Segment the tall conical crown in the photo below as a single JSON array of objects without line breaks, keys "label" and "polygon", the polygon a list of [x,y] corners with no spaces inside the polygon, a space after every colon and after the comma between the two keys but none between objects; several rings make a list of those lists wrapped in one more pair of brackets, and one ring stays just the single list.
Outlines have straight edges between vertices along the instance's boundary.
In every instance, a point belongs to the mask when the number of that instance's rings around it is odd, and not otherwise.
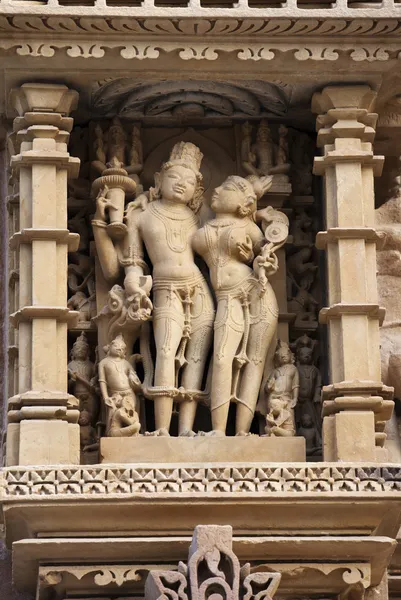
[{"label": "tall conical crown", "polygon": [[89,349],[89,344],[88,344],[85,332],[82,332],[73,345],[73,348],[85,347],[85,349]]},{"label": "tall conical crown", "polygon": [[182,141],[175,144],[170,154],[169,163],[179,164],[193,169],[198,172],[200,171],[200,167],[203,155],[199,148],[191,142],[184,142]]}]

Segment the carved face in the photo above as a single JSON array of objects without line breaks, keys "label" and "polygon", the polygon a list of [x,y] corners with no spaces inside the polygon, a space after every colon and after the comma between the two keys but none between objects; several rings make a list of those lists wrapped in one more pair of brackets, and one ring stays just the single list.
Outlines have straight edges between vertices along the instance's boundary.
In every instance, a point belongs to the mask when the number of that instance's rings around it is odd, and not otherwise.
[{"label": "carved face", "polygon": [[312,427],[313,423],[311,416],[307,413],[302,415],[301,423],[303,427],[308,428]]},{"label": "carved face", "polygon": [[89,424],[90,422],[90,415],[88,411],[84,410],[82,410],[79,417],[78,424],[81,426],[85,426]]},{"label": "carved face", "polygon": [[75,343],[73,347],[72,354],[72,358],[78,360],[86,360],[88,357],[88,349],[86,345],[81,343],[79,344]]},{"label": "carved face", "polygon": [[279,416],[283,408],[284,403],[281,399],[277,398],[271,398],[269,401],[269,405],[270,411],[275,417]]},{"label": "carved face", "polygon": [[188,204],[194,195],[196,189],[197,181],[195,173],[192,170],[181,165],[175,165],[163,171],[160,175],[160,185],[161,197],[166,200],[182,204]]},{"label": "carved face", "polygon": [[299,350],[298,357],[299,363],[303,365],[311,364],[312,362],[312,353],[310,349],[308,348],[304,348]]},{"label": "carved face", "polygon": [[[243,209],[252,208],[255,200],[252,191],[252,186],[246,180],[241,178],[244,187],[244,191],[238,187],[233,178],[227,178],[222,185],[216,188],[211,200],[211,209],[217,214],[221,213],[236,214],[240,212]],[[246,191],[249,186],[249,195]]]},{"label": "carved face", "polygon": [[113,340],[110,344],[109,348],[109,352],[111,356],[114,356],[122,358],[125,356],[126,348],[124,341],[120,340]]},{"label": "carved face", "polygon": [[290,350],[286,347],[283,347],[278,350],[277,355],[277,359],[280,365],[289,364],[292,362],[292,354]]}]

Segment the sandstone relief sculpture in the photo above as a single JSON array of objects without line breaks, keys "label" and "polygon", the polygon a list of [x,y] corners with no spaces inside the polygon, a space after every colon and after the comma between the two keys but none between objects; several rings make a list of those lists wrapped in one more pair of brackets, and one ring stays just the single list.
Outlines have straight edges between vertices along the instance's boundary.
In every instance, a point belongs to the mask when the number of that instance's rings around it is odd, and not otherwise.
[{"label": "sandstone relief sculpture", "polygon": [[296,411],[296,422],[300,425],[304,415],[308,414],[316,430],[318,437],[321,433],[321,421],[322,423],[321,411],[322,407],[321,402],[321,390],[322,384],[320,371],[313,363],[313,351],[310,347],[304,346],[297,349],[296,357],[299,376],[299,393]]},{"label": "sandstone relief sculpture", "polygon": [[262,119],[257,127],[255,140],[253,143],[253,126],[247,121],[242,127],[241,158],[243,170],[249,175],[254,175],[260,177],[274,174],[276,181],[284,182],[288,182],[288,176],[286,175],[290,169],[288,158],[289,151],[288,146],[288,128],[284,125],[280,126],[275,136],[273,136],[271,128],[267,120]]},{"label": "sandstone relief sculpture", "polygon": [[92,190],[95,195],[100,194],[107,199],[107,213],[108,221],[107,225],[108,233],[112,239],[119,239],[125,236],[127,228],[123,221],[125,202],[126,197],[134,196],[139,181],[138,174],[142,169],[142,151],[139,127],[135,125],[132,130],[131,141],[128,141],[124,128],[118,118],[114,118],[106,134],[98,123],[95,129],[95,146],[96,158],[92,163],[93,168],[101,175],[92,184]]},{"label": "sandstone relief sculpture", "polygon": [[[140,190],[113,222],[110,216],[116,206],[107,183],[95,184],[96,209],[92,223],[97,255],[104,279],[109,288],[108,300],[100,314],[106,317],[108,346],[106,356],[99,364],[99,381],[106,414],[106,436],[169,435],[173,413],[178,412],[178,436],[196,436],[195,419],[199,404],[209,406],[211,418],[210,436],[227,435],[229,408],[236,404],[235,434],[243,436],[250,433],[269,351],[276,343],[278,307],[269,279],[278,271],[277,251],[287,241],[289,221],[284,213],[270,207],[257,210],[257,202],[271,188],[273,177],[268,171],[287,164],[289,150],[287,127],[276,128],[277,143],[273,141],[268,124],[262,122],[258,129],[256,145],[249,140],[251,174],[246,178],[235,175],[229,177],[213,192],[210,207],[215,216],[199,226],[198,213],[203,201],[201,166],[203,155],[192,142],[177,142],[154,178],[154,186],[144,193],[137,176],[144,165],[138,130],[131,135],[131,143],[117,119],[106,132],[99,126],[95,128],[96,169],[103,175],[110,161],[121,164]],[[298,252],[310,248],[308,213],[301,211],[298,220],[300,250],[293,255],[295,279],[300,291],[294,300],[300,307],[296,319],[308,330],[316,321],[316,303],[310,291],[310,274],[315,272],[315,265],[309,256],[297,256]],[[296,435],[294,409],[297,399],[283,397],[278,382],[267,394],[266,406],[261,411],[268,435]],[[283,348],[278,354],[284,371],[296,371],[290,351]],[[143,398],[154,404],[154,427],[150,426],[143,410]],[[124,356],[140,351],[141,381],[131,363]],[[118,221],[122,226],[118,233],[111,231],[110,224]],[[115,362],[122,370],[117,379],[112,376]],[[120,206],[134,194],[129,191],[119,199]],[[136,166],[129,174],[126,162]],[[250,135],[249,125],[245,124],[243,130]]]},{"label": "sandstone relief sculpture", "polygon": [[126,358],[126,345],[123,338],[120,334],[108,345],[106,357],[99,362],[99,383],[103,401],[106,408],[106,436],[115,437],[131,437],[139,434],[140,429],[139,414],[139,404],[136,393],[141,390],[141,383],[132,365]]},{"label": "sandstone relief sculpture", "polygon": [[69,387],[72,394],[78,399],[80,403],[79,407],[81,411],[85,410],[89,413],[91,421],[96,420],[98,409],[95,386],[93,384],[93,379],[95,376],[95,364],[89,359],[90,349],[85,333],[83,331],[73,345],[71,353],[71,360],[68,364],[68,369]]},{"label": "sandstone relief sculpture", "polygon": [[298,401],[299,387],[299,377],[298,370],[294,364],[294,357],[287,343],[279,341],[277,347],[275,354],[275,369],[266,383],[267,403],[267,407],[261,407],[261,412],[266,415],[266,422],[265,433],[269,436],[291,437],[296,435],[294,408],[295,409]]},{"label": "sandstone relief sculpture", "polygon": [[69,290],[73,294],[68,298],[67,306],[72,310],[79,311],[78,328],[89,328],[92,326],[91,321],[96,315],[96,293],[94,275],[94,266],[93,259],[85,254],[76,252],[69,255],[68,275],[67,278]]},{"label": "sandstone relief sculpture", "polygon": [[[194,236],[194,249],[203,257],[209,268],[211,281],[217,300],[217,309],[214,327],[214,345],[211,401],[213,435],[225,435],[230,401],[237,403],[236,424],[236,435],[245,435],[249,432],[254,414],[268,349],[276,333],[278,313],[277,301],[268,279],[278,270],[278,261],[274,253],[286,240],[288,233],[288,222],[283,231],[277,224],[277,233],[274,229],[276,220],[281,225],[286,216],[275,210],[260,212],[259,216],[265,224],[265,238],[253,219],[256,212],[257,200],[270,188],[272,180],[270,176],[260,178],[252,176],[250,180],[232,175],[216,190],[212,198],[211,207],[217,217],[207,222]],[[257,276],[251,263],[256,263]]]},{"label": "sandstone relief sculpture", "polygon": [[[143,257],[145,247],[153,267],[153,331],[156,349],[156,357],[153,382],[150,364],[148,369],[145,393],[155,401],[156,432],[168,435],[173,407],[173,400],[180,401],[180,414],[179,433],[184,436],[192,433],[196,409],[196,400],[202,397],[201,386],[207,357],[212,338],[214,311],[212,295],[202,274],[195,263],[192,245],[192,238],[198,227],[197,214],[202,201],[202,178],[199,168],[203,156],[197,147],[190,143],[181,143],[174,145],[169,160],[155,176],[155,187],[150,190],[151,201],[144,207],[135,204],[127,207],[126,220],[128,232],[123,244],[116,249],[105,228],[105,222],[100,208],[93,222],[94,233],[104,275],[111,282],[117,281],[121,264],[125,270],[124,288],[137,297],[135,301],[148,306],[148,281],[143,276],[149,271]],[[176,387],[179,376],[180,386]]]},{"label": "sandstone relief sculpture", "polygon": [[145,600],[160,600],[173,597],[182,600],[205,600],[209,598],[224,598],[232,600],[254,600],[261,598],[268,600],[272,599],[280,584],[281,574],[274,572],[252,572],[248,562],[241,567],[239,561],[232,548],[232,526],[199,525],[195,528],[189,552],[187,564],[180,562],[177,571],[168,571],[154,570],[150,571],[145,584]]},{"label": "sandstone relief sculpture", "polygon": [[71,359],[67,366],[68,370],[68,378],[69,390],[79,401],[79,408],[80,414],[78,422],[80,426],[80,436],[81,462],[84,464],[91,464],[97,462],[97,451],[99,448],[99,443],[100,431],[98,431],[99,406],[98,393],[96,384],[97,378],[97,372],[96,365],[90,359],[90,347],[85,332],[81,332],[80,336],[76,340],[73,345],[71,353]]}]

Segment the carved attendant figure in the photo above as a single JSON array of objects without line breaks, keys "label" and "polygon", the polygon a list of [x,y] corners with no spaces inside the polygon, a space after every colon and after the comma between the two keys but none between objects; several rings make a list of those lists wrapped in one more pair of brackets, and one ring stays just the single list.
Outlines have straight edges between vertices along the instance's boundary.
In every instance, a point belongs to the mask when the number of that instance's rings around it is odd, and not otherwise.
[{"label": "carved attendant figure", "polygon": [[[138,424],[134,431],[132,430],[130,435],[134,435],[138,433],[140,428],[137,412],[137,404],[136,391],[141,390],[141,383],[132,366],[125,357],[126,353],[126,345],[121,335],[118,335],[110,344],[107,349],[107,355],[99,364],[99,382],[103,400],[108,408],[106,435],[111,436],[115,435],[116,421],[116,412],[123,408],[125,412],[132,413],[132,417],[136,416],[135,420]],[[117,419],[120,424],[120,412]]]},{"label": "carved attendant figure", "polygon": [[248,435],[253,418],[268,348],[276,332],[278,313],[277,302],[272,288],[266,279],[278,269],[276,257],[271,253],[258,262],[258,273],[263,268],[267,277],[260,281],[251,266],[255,256],[259,254],[265,238],[252,218],[256,210],[256,201],[271,185],[271,177],[249,180],[233,175],[216,189],[212,198],[211,207],[217,217],[209,222],[194,236],[195,250],[203,256],[209,267],[212,284],[218,301],[217,313],[214,328],[214,349],[211,400],[213,435],[225,435],[230,401],[237,402],[236,435]]},{"label": "carved attendant figure", "polygon": [[298,401],[299,383],[299,378],[298,371],[294,364],[294,357],[288,345],[289,344],[279,342],[275,355],[276,366],[266,385],[266,390],[268,394],[267,402],[268,412],[266,416],[266,432],[268,435],[289,436],[295,436],[295,425],[294,410]]},{"label": "carved attendant figure", "polygon": [[69,386],[75,397],[79,399],[80,403],[80,410],[86,410],[89,412],[92,422],[96,417],[97,410],[95,389],[91,382],[95,374],[95,368],[94,364],[89,358],[89,345],[87,341],[85,333],[81,334],[74,343],[71,353],[71,360],[68,364],[67,369],[68,367]]},{"label": "carved attendant figure", "polygon": [[319,369],[313,363],[313,350],[308,347],[300,347],[297,351],[297,364],[299,375],[299,385],[300,383],[298,403],[296,410],[296,418],[297,424],[301,423],[304,414],[308,414],[312,420],[313,425],[316,431],[317,436],[320,437],[322,419],[321,414],[321,391],[322,383]]},{"label": "carved attendant figure", "polygon": [[151,190],[149,202],[134,202],[127,207],[126,216],[128,234],[123,243],[116,248],[107,234],[104,223],[107,199],[100,199],[93,224],[98,253],[105,277],[113,284],[118,277],[120,265],[124,266],[126,275],[124,285],[130,296],[148,300],[143,281],[146,268],[143,252],[145,246],[153,267],[153,327],[156,349],[156,361],[153,386],[148,386],[144,393],[155,400],[155,417],[157,434],[168,435],[172,413],[173,400],[180,396],[179,435],[191,435],[196,411],[196,398],[200,393],[205,364],[211,342],[214,311],[212,296],[202,275],[194,261],[192,239],[198,228],[197,212],[201,204],[202,193],[200,167],[202,155],[198,148],[190,143],[180,142],[174,146],[168,162],[162,165],[161,173],[155,174],[155,188]]}]

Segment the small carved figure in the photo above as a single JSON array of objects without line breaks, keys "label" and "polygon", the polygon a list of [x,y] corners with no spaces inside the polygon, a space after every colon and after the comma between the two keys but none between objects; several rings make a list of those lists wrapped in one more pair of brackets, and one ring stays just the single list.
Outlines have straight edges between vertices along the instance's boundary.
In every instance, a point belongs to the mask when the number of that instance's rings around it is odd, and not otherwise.
[{"label": "small carved figure", "polygon": [[288,409],[288,401],[280,398],[271,398],[269,402],[269,411],[266,415],[265,435],[269,436],[286,437],[291,437],[295,436],[294,422],[293,415],[293,411]]},{"label": "small carved figure", "polygon": [[115,167],[125,165],[125,154],[126,134],[118,117],[114,117],[108,131],[107,137],[108,141],[107,148],[108,162],[111,166],[112,162]]},{"label": "small carved figure", "polygon": [[275,355],[275,361],[276,367],[266,383],[267,402],[266,427],[266,435],[291,436],[295,436],[295,425],[294,410],[297,404],[299,388],[299,378],[298,371],[294,364],[294,357],[287,343],[278,342]]},{"label": "small carved figure", "polygon": [[94,275],[94,264],[92,258],[79,252],[70,254],[70,263],[68,266],[68,276],[67,278],[69,290],[74,293],[69,299],[67,305],[70,309],[80,311],[79,323],[86,323],[90,322],[92,318],[96,316],[96,299]]},{"label": "small carved figure", "polygon": [[307,273],[313,274],[317,272],[318,266],[311,260],[312,256],[312,247],[304,247],[288,257],[287,260],[287,265],[289,272],[289,280],[299,283],[302,277]]},{"label": "small carved figure", "polygon": [[321,390],[322,384],[320,371],[313,363],[313,350],[308,347],[300,347],[297,351],[297,365],[299,376],[299,396],[295,414],[297,425],[300,425],[303,415],[307,414],[311,417],[318,436],[320,436],[321,430]]},{"label": "small carved figure", "polygon": [[139,421],[138,413],[138,405],[136,393],[141,390],[141,383],[131,364],[126,358],[126,345],[122,335],[118,335],[107,347],[107,356],[101,360],[98,367],[99,375],[99,383],[103,400],[107,408],[107,413],[106,436],[117,436],[116,430],[120,428],[131,427],[122,435],[126,436],[139,434],[140,425],[134,433],[133,422],[127,423],[126,421],[130,419],[134,419]]},{"label": "small carved figure", "polygon": [[80,427],[80,437],[81,457],[81,461],[83,464],[87,464],[91,463],[90,456],[91,455],[99,450],[99,441],[95,429],[91,423],[91,414],[84,408],[80,413],[78,424]]},{"label": "small carved figure", "polygon": [[288,164],[288,138],[287,140],[288,132],[288,128],[284,125],[280,125],[279,130],[279,144],[277,154],[277,158],[276,162],[277,166],[283,166]]},{"label": "small carved figure", "polygon": [[308,195],[312,195],[312,183],[313,179],[312,172],[314,153],[314,144],[308,134],[297,132],[296,136],[294,136],[291,146],[292,177],[293,193],[300,196]]},{"label": "small carved figure", "polygon": [[243,136],[241,151],[242,164],[244,169],[248,174],[259,177],[269,175],[270,171],[274,165],[274,155],[275,145],[272,139],[270,129],[267,121],[262,119],[258,127],[255,144],[251,144],[251,135],[252,129],[249,123],[245,123],[242,128]]},{"label": "small carved figure", "polygon": [[141,426],[140,424],[139,417],[131,398],[127,396],[123,396],[119,394],[114,394],[111,400],[107,401],[110,411],[108,436],[113,437],[133,437],[139,435]]},{"label": "small carved figure", "polygon": [[314,242],[314,223],[313,219],[309,216],[305,210],[297,210],[295,216],[295,217],[292,221],[292,226],[291,231],[293,238],[293,242],[294,246],[313,246]]},{"label": "small carved figure", "polygon": [[100,173],[105,170],[107,161],[106,157],[104,140],[104,136],[102,128],[98,122],[95,127],[95,135],[94,148],[95,152],[96,160],[92,162],[93,167]]},{"label": "small carved figure", "polygon": [[299,285],[294,281],[295,286],[299,289],[296,294],[288,303],[288,310],[297,315],[293,326],[298,329],[305,329],[312,330],[318,328],[317,315],[317,307],[320,305],[310,292],[310,288],[313,281],[313,275],[307,273],[301,280]]},{"label": "small carved figure", "polygon": [[74,233],[78,233],[80,237],[78,251],[80,253],[87,251],[89,248],[89,229],[86,220],[86,209],[81,209],[83,210],[78,211],[74,216],[68,219],[68,229]]},{"label": "small carved figure", "polygon": [[71,360],[68,364],[68,368],[69,386],[75,397],[79,399],[80,403],[80,410],[87,410],[93,423],[97,415],[97,406],[96,391],[91,381],[95,374],[95,368],[94,364],[89,358],[89,346],[84,331],[77,339],[73,345],[71,353]]},{"label": "small carved figure", "polygon": [[95,316],[94,305],[94,295],[88,298],[84,292],[78,291],[70,297],[67,303],[67,307],[71,310],[79,311],[78,326],[86,323],[90,323],[91,319]]},{"label": "small carved figure", "polygon": [[298,434],[305,438],[306,444],[306,456],[312,456],[321,453],[322,449],[321,438],[319,434],[316,430],[312,417],[307,412],[302,415],[300,426],[298,429]]},{"label": "small carved figure", "polygon": [[127,166],[127,172],[131,174],[138,174],[142,171],[143,165],[143,154],[141,138],[140,127],[139,125],[134,125],[132,129],[131,146],[129,156],[129,166]]},{"label": "small carved figure", "polygon": [[[214,347],[211,403],[213,435],[225,435],[230,402],[237,403],[236,428],[237,435],[248,435],[254,414],[268,348],[276,332],[278,312],[276,297],[267,279],[277,271],[279,265],[273,251],[286,240],[285,230],[278,246],[268,235],[264,236],[253,220],[256,209],[256,202],[271,185],[272,177],[244,179],[238,176],[230,176],[214,191],[211,206],[217,217],[207,222],[194,236],[194,248],[204,259],[209,267],[211,280],[218,302],[214,331]],[[281,213],[267,209],[260,217],[264,221],[266,233],[270,222],[273,230],[275,221]],[[251,265],[266,241],[267,248],[260,261],[256,260],[257,277]]]},{"label": "small carved figure", "polygon": [[267,176],[274,164],[274,153],[275,145],[272,139],[270,128],[266,119],[262,119],[259,125],[256,138],[256,143],[253,150],[257,157],[258,161],[258,176]]}]

